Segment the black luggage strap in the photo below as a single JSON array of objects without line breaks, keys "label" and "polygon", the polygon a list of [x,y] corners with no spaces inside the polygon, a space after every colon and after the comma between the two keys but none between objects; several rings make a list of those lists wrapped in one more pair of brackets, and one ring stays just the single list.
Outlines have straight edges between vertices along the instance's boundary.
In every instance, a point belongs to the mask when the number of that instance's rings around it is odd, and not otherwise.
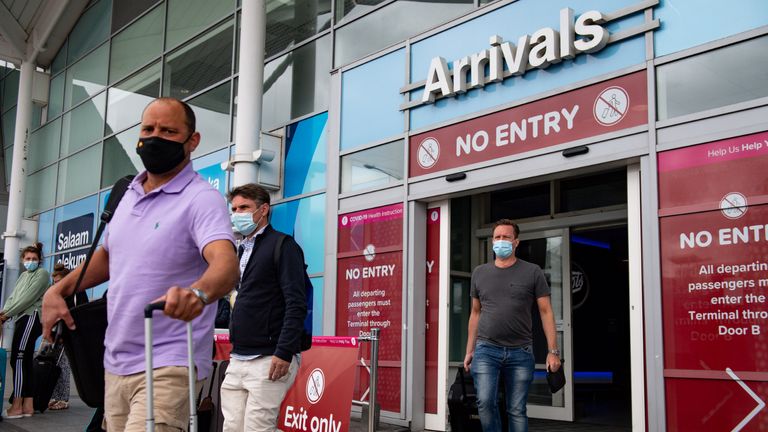
[{"label": "black luggage strap", "polygon": [[134,177],[132,174],[119,179],[114,185],[112,189],[104,210],[101,215],[99,225],[92,243],[87,253],[86,258],[75,285],[75,293],[77,293],[92,257],[98,245],[99,240],[107,224],[112,218],[120,201],[127,190]]},{"label": "black luggage strap", "polygon": [[458,368],[458,372],[460,376],[461,385],[462,391],[462,397],[467,397],[466,383],[464,373],[464,367],[463,365]]}]

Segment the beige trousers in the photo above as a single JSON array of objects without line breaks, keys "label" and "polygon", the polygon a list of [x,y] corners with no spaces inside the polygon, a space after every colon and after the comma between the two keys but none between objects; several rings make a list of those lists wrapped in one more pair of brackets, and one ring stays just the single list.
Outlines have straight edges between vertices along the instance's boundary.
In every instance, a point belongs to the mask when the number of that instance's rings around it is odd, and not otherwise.
[{"label": "beige trousers", "polygon": [[[105,372],[105,414],[103,426],[108,432],[142,432],[146,430],[146,404],[147,400],[145,376],[144,372],[126,376],[115,375]],[[188,367],[171,366],[154,369],[154,414],[156,431],[168,432],[187,431],[189,422]],[[196,386],[196,395],[202,385],[202,381],[197,381]]]},{"label": "beige trousers", "polygon": [[288,374],[276,381],[271,381],[268,377],[272,356],[265,356],[253,360],[245,361],[231,359],[227,369],[225,378],[221,386],[221,406],[224,417],[223,432],[234,432],[273,431],[277,430],[277,420],[282,402],[287,392],[295,380],[299,367],[300,357],[295,355],[291,362]]}]

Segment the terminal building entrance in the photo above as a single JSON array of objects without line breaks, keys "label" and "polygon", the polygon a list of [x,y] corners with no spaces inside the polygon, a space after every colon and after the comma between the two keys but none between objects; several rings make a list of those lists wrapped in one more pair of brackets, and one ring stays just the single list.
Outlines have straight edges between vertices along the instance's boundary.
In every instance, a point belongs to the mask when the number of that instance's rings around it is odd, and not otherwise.
[{"label": "terminal building entrance", "polygon": [[521,228],[520,243],[515,255],[542,267],[552,290],[552,302],[556,320],[558,345],[562,352],[568,384],[556,394],[549,393],[545,377],[546,342],[536,307],[533,316],[536,371],[528,402],[528,414],[531,419],[544,419],[539,424],[604,427],[615,431],[632,430],[631,344],[643,344],[642,340],[630,340],[630,290],[627,203],[627,168],[614,170],[511,186],[453,198],[446,202],[450,223],[450,271],[448,287],[448,351],[449,369],[446,375],[450,384],[464,358],[470,309],[470,280],[473,267],[493,260],[491,235],[493,223],[500,218],[509,218],[519,222]]}]

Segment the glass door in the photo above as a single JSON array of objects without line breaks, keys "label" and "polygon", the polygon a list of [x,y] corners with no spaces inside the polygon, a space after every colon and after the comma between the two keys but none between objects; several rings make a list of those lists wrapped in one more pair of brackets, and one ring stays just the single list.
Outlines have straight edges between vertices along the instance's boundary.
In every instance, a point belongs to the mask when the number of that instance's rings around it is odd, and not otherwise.
[{"label": "glass door", "polygon": [[[569,240],[569,232],[567,228],[520,234],[520,244],[515,252],[517,257],[540,266],[543,270],[551,290],[551,300],[556,323],[558,346],[561,351],[561,357],[564,361],[566,384],[564,388],[554,394],[550,392],[546,379],[546,364],[547,346],[538,309],[534,306],[533,315],[534,352],[536,362],[534,380],[530,389],[528,401],[528,417],[567,421],[573,421],[573,376],[571,312],[571,282]],[[482,262],[493,261],[492,242],[490,238],[485,238],[486,259]]]}]

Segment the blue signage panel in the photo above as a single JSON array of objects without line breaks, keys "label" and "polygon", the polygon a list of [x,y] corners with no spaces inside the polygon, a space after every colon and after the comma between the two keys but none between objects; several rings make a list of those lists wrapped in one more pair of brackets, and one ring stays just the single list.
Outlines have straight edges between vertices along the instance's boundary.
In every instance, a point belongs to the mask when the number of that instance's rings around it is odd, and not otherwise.
[{"label": "blue signage panel", "polygon": [[196,171],[217,190],[223,195],[226,195],[226,172],[222,170],[220,164],[215,164]]},{"label": "blue signage panel", "polygon": [[57,224],[54,242],[54,252],[57,253],[68,250],[88,246],[93,242],[93,235],[94,213],[89,213],[72,219],[63,221]]}]

